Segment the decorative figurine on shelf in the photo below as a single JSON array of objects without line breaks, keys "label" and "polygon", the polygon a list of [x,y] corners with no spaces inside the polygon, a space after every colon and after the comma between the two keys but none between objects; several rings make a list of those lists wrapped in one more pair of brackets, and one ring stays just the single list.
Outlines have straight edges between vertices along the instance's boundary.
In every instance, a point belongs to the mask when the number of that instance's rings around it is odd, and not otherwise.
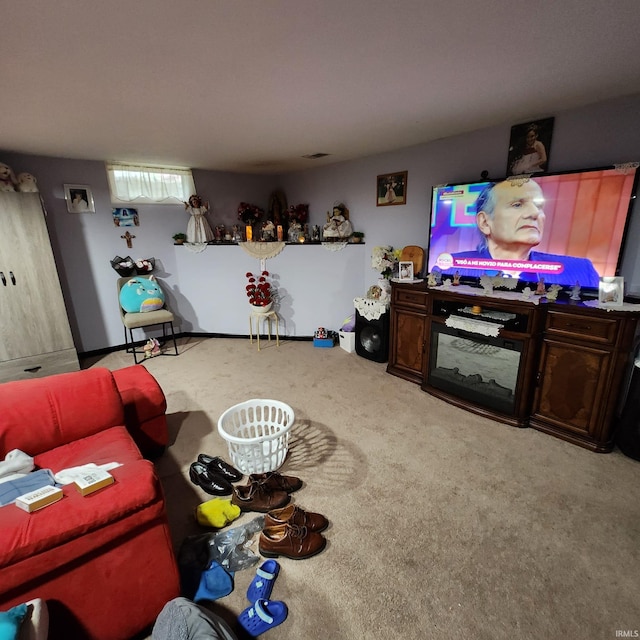
[{"label": "decorative figurine on shelf", "polygon": [[523,289],[522,294],[522,299],[525,300],[529,300],[534,293],[534,291],[528,286]]},{"label": "decorative figurine on shelf", "polygon": [[33,175],[29,173],[24,172],[17,175],[17,183],[16,190],[20,192],[27,193],[32,193],[39,192],[36,179]]},{"label": "decorative figurine on shelf", "polygon": [[437,284],[436,274],[433,272],[429,272],[427,276],[427,285],[430,287],[435,287]]},{"label": "decorative figurine on shelf", "polygon": [[580,283],[577,280],[575,284],[573,287],[571,292],[570,299],[576,301],[580,301],[581,299],[580,295],[581,289]]},{"label": "decorative figurine on shelf", "polygon": [[237,242],[241,242],[243,241],[243,237],[238,224],[234,224],[232,227],[232,231],[233,231],[232,237],[233,241]]},{"label": "decorative figurine on shelf", "polygon": [[288,232],[288,241],[297,243],[302,235],[302,227],[301,223],[294,219],[290,224]]},{"label": "decorative figurine on shelf", "polygon": [[216,242],[222,242],[223,239],[225,235],[225,226],[222,224],[220,224],[215,226],[214,231],[214,237]]},{"label": "decorative figurine on shelf", "polygon": [[353,232],[353,227],[349,219],[349,211],[344,204],[340,203],[334,206],[331,214],[327,212],[327,222],[323,227],[323,239],[347,239]]},{"label": "decorative figurine on shelf", "polygon": [[12,191],[16,191],[17,180],[13,171],[9,166],[3,163],[0,163],[0,191],[5,192]]},{"label": "decorative figurine on shelf", "polygon": [[547,291],[546,296],[548,301],[554,301],[557,299],[558,295],[562,288],[561,286],[556,284],[552,284]]},{"label": "decorative figurine on shelf", "polygon": [[317,225],[312,226],[311,239],[313,241],[319,241],[321,236],[320,231],[320,227]]},{"label": "decorative figurine on shelf", "polygon": [[214,240],[214,234],[205,216],[209,209],[209,204],[203,202],[199,196],[194,194],[189,199],[189,201],[184,203],[186,211],[191,215],[187,227],[187,242],[192,243],[205,243]]},{"label": "decorative figurine on shelf", "polygon": [[546,291],[544,279],[542,276],[538,281],[537,286],[535,291],[535,295],[539,295],[543,296],[547,293]]},{"label": "decorative figurine on shelf", "polygon": [[276,228],[274,222],[271,220],[266,220],[262,225],[262,234],[261,232],[262,240],[265,241],[270,242],[275,240],[276,236]]},{"label": "decorative figurine on shelf", "polygon": [[493,278],[485,274],[480,277],[480,284],[484,290],[485,294],[489,294],[493,293]]},{"label": "decorative figurine on shelf", "polygon": [[456,271],[454,274],[453,279],[452,286],[459,286],[460,284],[460,279],[461,277],[459,271]]}]

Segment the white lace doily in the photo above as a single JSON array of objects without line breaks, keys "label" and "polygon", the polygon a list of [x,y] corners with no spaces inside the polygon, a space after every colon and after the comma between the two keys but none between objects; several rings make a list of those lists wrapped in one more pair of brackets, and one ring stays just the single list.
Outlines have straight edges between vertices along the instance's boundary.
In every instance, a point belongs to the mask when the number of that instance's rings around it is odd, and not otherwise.
[{"label": "white lace doily", "polygon": [[378,320],[388,309],[389,304],[378,300],[360,297],[354,299],[354,305],[356,310],[367,320]]},{"label": "white lace doily", "polygon": [[640,304],[624,303],[620,306],[616,306],[604,304],[602,304],[597,300],[590,300],[588,301],[583,301],[582,305],[589,307],[596,308],[608,311],[636,312],[640,312]]},{"label": "white lace doily", "polygon": [[336,252],[334,251],[339,251],[343,249],[349,243],[345,242],[323,242],[322,245],[326,250]]},{"label": "white lace doily", "polygon": [[268,258],[272,258],[278,255],[285,248],[285,243],[281,241],[274,242],[244,242],[238,243],[241,248],[252,257],[259,259]]},{"label": "white lace doily", "polygon": [[191,252],[194,253],[199,253],[203,251],[207,247],[207,243],[186,243],[186,242],[182,244],[185,247]]},{"label": "white lace doily", "polygon": [[496,323],[491,323],[480,320],[458,317],[460,316],[450,316],[445,320],[445,325],[449,327],[462,330],[471,333],[494,337],[498,337],[500,330],[504,325]]}]

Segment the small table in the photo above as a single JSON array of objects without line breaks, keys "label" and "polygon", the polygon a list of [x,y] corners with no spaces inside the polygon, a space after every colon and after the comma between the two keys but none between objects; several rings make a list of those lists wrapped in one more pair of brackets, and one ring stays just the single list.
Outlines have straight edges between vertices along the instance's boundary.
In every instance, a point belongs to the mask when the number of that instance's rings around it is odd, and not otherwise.
[{"label": "small table", "polygon": [[256,319],[256,332],[258,351],[260,351],[260,320],[267,320],[268,330],[268,340],[271,341],[271,320],[275,318],[275,324],[276,346],[279,347],[279,318],[276,312],[272,310],[265,312],[260,312],[251,310],[249,318],[249,322],[250,330],[249,334],[251,345],[253,342],[253,320]]}]

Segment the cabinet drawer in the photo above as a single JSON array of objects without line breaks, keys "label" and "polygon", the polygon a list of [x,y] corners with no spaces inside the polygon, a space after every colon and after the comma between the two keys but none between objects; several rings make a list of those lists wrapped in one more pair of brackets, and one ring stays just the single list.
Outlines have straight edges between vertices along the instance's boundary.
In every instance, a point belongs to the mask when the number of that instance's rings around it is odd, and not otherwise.
[{"label": "cabinet drawer", "polygon": [[565,335],[572,334],[583,339],[595,342],[611,344],[615,342],[617,330],[617,321],[613,319],[602,318],[550,311],[547,316],[547,323],[546,329],[548,333],[552,333]]},{"label": "cabinet drawer", "polygon": [[400,305],[405,305],[413,307],[418,307],[422,309],[426,309],[427,303],[427,296],[426,292],[418,291],[413,291],[405,289],[395,289],[394,303]]},{"label": "cabinet drawer", "polygon": [[23,358],[2,362],[0,364],[0,383],[15,380],[20,380],[44,377],[50,375],[72,371],[76,371],[80,369],[78,361],[76,349],[67,349],[67,350],[31,356]]}]

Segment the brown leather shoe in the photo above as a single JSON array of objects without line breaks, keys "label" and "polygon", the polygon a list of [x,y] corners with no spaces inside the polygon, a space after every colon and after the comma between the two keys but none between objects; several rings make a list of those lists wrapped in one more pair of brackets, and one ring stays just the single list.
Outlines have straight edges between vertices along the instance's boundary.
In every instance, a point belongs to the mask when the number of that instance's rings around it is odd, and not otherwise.
[{"label": "brown leather shoe", "polygon": [[300,478],[293,476],[282,475],[276,472],[267,472],[269,473],[255,474],[250,474],[250,480],[254,480],[266,485],[269,490],[283,490],[289,493],[296,491],[302,487],[303,483]]},{"label": "brown leather shoe", "polygon": [[328,519],[323,515],[318,513],[308,512],[294,504],[290,504],[283,508],[271,511],[266,514],[264,528],[272,527],[284,524],[288,522],[292,524],[302,527],[306,526],[309,531],[316,532],[320,532],[324,530],[328,527],[329,523]]},{"label": "brown leather shoe", "polygon": [[300,527],[294,524],[286,523],[263,529],[259,538],[259,552],[266,557],[275,557],[282,556],[292,559],[303,559],[311,557],[321,552],[326,547],[326,539],[319,533],[310,531],[305,527]]},{"label": "brown leather shoe", "polygon": [[284,491],[270,491],[264,484],[254,481],[250,481],[249,485],[239,486],[234,486],[231,502],[243,511],[253,511],[265,513],[284,506],[289,502],[290,498],[289,494]]}]

